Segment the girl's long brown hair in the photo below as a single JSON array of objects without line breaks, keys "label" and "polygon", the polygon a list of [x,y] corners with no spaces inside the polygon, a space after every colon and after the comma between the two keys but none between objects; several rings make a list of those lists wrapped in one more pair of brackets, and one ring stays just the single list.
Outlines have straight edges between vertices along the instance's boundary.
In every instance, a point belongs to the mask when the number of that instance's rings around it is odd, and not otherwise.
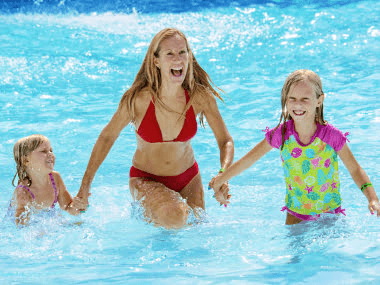
[{"label": "girl's long brown hair", "polygon": [[[315,93],[317,99],[324,95],[322,87],[322,83],[320,77],[314,72],[310,70],[304,69],[293,71],[286,79],[281,92],[281,103],[282,111],[279,124],[275,128],[272,132],[270,136],[270,142],[275,131],[282,123],[282,140],[281,149],[282,151],[285,141],[286,126],[285,122],[292,119],[286,108],[286,104],[288,100],[289,93],[291,88],[301,81],[305,81],[310,83]],[[324,125],[327,123],[324,119],[323,114],[323,102],[316,110],[316,115],[315,119],[319,124]]]},{"label": "girl's long brown hair", "polygon": [[[188,91],[190,99],[183,113],[184,114],[191,105],[194,98],[194,94],[199,88],[212,93],[215,96],[223,101],[223,100],[219,94],[213,87],[214,85],[218,90],[222,91],[220,88],[216,87],[208,75],[198,63],[193,54],[189,45],[186,37],[182,32],[177,29],[171,28],[166,28],[157,33],[152,40],[140,69],[136,76],[132,85],[124,94],[119,104],[125,104],[128,113],[131,114],[131,119],[132,123],[135,123],[135,116],[134,103],[138,95],[142,89],[147,88],[150,90],[154,98],[154,102],[157,102],[165,107],[165,104],[160,100],[161,76],[160,71],[156,66],[154,62],[154,57],[158,58],[161,47],[161,42],[176,35],[178,35],[185,40],[189,59],[188,69],[182,87]],[[204,113],[202,110],[199,119],[201,124],[204,125],[203,119]]]}]

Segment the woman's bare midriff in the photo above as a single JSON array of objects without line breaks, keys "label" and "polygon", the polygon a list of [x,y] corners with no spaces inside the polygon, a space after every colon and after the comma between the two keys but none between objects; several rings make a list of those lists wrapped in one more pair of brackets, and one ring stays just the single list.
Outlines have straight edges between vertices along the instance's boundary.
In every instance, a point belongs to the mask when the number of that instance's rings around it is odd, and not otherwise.
[{"label": "woman's bare midriff", "polygon": [[137,148],[132,161],[133,166],[143,171],[160,176],[175,176],[181,174],[193,165],[195,161],[193,150],[190,141],[182,142],[173,142],[151,143],[145,141],[136,133],[137,143]]}]

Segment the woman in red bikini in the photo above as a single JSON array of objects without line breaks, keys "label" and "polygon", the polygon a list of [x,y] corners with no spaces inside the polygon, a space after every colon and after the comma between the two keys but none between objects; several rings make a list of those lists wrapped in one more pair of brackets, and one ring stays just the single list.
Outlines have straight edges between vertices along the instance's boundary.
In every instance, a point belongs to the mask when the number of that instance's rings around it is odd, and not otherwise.
[{"label": "woman in red bikini", "polygon": [[[198,64],[189,46],[185,35],[178,30],[169,28],[161,31],[153,38],[141,67],[130,89],[126,91],[121,100],[117,110],[108,124],[102,131],[94,147],[77,196],[83,202],[83,207],[87,207],[90,186],[97,170],[106,157],[120,133],[129,123],[133,123],[136,130],[137,148],[133,158],[133,165],[130,170],[129,188],[134,199],[141,202],[147,220],[165,228],[182,228],[187,222],[189,207],[205,209],[203,188],[201,178],[190,141],[196,133],[197,129],[196,118],[199,114],[199,120],[202,125],[205,117],[216,138],[220,151],[221,172],[233,162],[234,148],[233,141],[219,112],[215,97],[221,99],[220,95],[211,85],[209,76]],[[224,184],[218,195],[218,201],[226,206],[229,202],[228,185]]]}]

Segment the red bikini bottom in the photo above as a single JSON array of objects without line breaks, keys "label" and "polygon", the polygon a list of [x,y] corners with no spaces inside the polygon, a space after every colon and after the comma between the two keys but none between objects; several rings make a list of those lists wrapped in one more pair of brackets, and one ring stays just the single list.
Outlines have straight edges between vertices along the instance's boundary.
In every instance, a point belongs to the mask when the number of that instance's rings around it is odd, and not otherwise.
[{"label": "red bikini bottom", "polygon": [[148,178],[145,180],[155,181],[159,182],[171,189],[179,193],[185,186],[189,184],[192,179],[198,174],[199,170],[197,162],[195,162],[194,165],[181,174],[174,176],[160,176],[154,175],[136,168],[133,165],[130,170],[130,177],[139,177]]}]

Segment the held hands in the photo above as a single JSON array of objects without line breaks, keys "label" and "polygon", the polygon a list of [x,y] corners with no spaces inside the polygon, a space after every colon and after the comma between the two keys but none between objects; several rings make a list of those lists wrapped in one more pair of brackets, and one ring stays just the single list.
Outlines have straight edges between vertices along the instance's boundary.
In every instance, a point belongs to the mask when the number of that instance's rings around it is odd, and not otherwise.
[{"label": "held hands", "polygon": [[368,207],[372,215],[376,212],[377,212],[377,217],[380,217],[380,204],[378,200],[371,200],[369,203]]},{"label": "held hands", "polygon": [[217,179],[219,175],[213,177],[210,182],[209,185],[209,189],[213,189],[215,191],[214,196],[215,199],[222,205],[224,204],[225,208],[230,203],[229,198],[230,200],[231,196],[228,192],[229,192],[229,189],[228,182],[226,182],[222,184],[221,185],[217,183]]},{"label": "held hands", "polygon": [[84,213],[87,209],[89,207],[88,198],[91,194],[90,192],[89,195],[84,197],[78,196],[74,197],[72,201],[72,207],[76,209],[82,213]]}]

